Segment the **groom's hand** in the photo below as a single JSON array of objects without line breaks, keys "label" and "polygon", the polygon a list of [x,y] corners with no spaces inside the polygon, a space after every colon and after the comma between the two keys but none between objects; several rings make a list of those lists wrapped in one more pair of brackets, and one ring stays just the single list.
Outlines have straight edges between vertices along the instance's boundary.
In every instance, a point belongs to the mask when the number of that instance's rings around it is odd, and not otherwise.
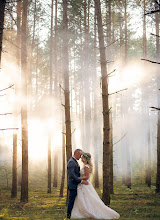
[{"label": "groom's hand", "polygon": [[88,185],[89,184],[87,180],[83,180],[81,183],[81,184]]}]

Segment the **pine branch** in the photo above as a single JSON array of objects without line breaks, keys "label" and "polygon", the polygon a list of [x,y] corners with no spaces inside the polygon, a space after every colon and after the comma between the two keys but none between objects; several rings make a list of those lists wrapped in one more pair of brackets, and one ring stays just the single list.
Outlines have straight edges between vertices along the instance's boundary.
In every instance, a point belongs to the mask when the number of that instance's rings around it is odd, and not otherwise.
[{"label": "pine branch", "polygon": [[160,36],[152,33],[149,34],[155,36],[157,37],[160,37]]},{"label": "pine branch", "polygon": [[3,113],[5,114],[0,114],[0,116],[12,114],[13,113]]},{"label": "pine branch", "polygon": [[160,12],[160,9],[156,10],[154,10],[144,14],[144,15],[148,15],[153,14],[159,12]]},{"label": "pine branch", "polygon": [[13,45],[19,49],[22,49],[15,44],[6,38],[3,39],[9,42],[9,43]]},{"label": "pine branch", "polygon": [[154,107],[149,107],[156,110],[160,110],[160,108]]},{"label": "pine branch", "polygon": [[114,145],[118,143],[125,137],[127,133],[121,137],[117,142],[113,143],[113,145]]},{"label": "pine branch", "polygon": [[156,64],[160,64],[159,62],[153,61],[146,59],[141,59],[141,60],[150,62]]},{"label": "pine branch", "polygon": [[3,129],[0,129],[0,131],[11,130],[18,130],[20,128],[7,128]]},{"label": "pine branch", "polygon": [[112,95],[120,92],[128,89],[129,88],[125,88],[125,89],[120,90],[110,94],[108,95]]},{"label": "pine branch", "polygon": [[5,8],[7,9],[4,9],[8,11],[10,16],[15,23],[16,25],[17,23],[12,14],[10,10],[11,9]]},{"label": "pine branch", "polygon": [[13,83],[12,85],[4,89],[0,90],[0,92],[1,92],[8,89],[13,87],[14,85]]},{"label": "pine branch", "polygon": [[112,73],[116,71],[116,69],[113,70],[113,71],[106,75],[108,76],[112,74]]}]

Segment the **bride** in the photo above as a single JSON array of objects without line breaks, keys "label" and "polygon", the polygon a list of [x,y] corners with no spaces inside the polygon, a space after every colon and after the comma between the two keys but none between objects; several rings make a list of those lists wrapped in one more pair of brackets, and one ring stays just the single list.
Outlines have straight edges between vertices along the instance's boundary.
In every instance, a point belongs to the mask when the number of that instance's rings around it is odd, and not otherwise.
[{"label": "bride", "polygon": [[97,193],[88,179],[89,179],[92,169],[91,155],[88,153],[84,153],[83,151],[81,159],[84,164],[84,167],[80,172],[81,177],[79,178],[82,180],[88,180],[89,183],[88,185],[80,184],[78,185],[77,194],[72,211],[71,215],[71,219],[85,219],[89,218],[98,219],[116,219],[120,218],[120,216],[117,212],[106,206],[100,198]]}]

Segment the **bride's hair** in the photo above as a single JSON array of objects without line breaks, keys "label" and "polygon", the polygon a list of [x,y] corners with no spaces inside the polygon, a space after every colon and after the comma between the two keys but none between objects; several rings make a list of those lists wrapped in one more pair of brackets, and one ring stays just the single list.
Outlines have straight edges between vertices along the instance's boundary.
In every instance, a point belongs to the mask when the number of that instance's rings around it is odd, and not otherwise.
[{"label": "bride's hair", "polygon": [[85,166],[87,164],[89,164],[90,168],[90,174],[92,172],[93,166],[92,162],[91,161],[91,155],[92,154],[88,153],[83,152],[82,154],[82,158],[83,158]]}]

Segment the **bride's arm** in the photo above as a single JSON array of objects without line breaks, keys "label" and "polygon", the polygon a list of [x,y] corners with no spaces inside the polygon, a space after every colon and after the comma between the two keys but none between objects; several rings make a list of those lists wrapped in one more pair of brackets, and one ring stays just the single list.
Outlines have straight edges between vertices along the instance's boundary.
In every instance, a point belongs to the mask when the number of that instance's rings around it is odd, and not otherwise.
[{"label": "bride's arm", "polygon": [[89,178],[89,168],[85,166],[84,169],[84,173],[85,173],[83,177],[79,177],[79,179],[84,180],[88,180]]}]

